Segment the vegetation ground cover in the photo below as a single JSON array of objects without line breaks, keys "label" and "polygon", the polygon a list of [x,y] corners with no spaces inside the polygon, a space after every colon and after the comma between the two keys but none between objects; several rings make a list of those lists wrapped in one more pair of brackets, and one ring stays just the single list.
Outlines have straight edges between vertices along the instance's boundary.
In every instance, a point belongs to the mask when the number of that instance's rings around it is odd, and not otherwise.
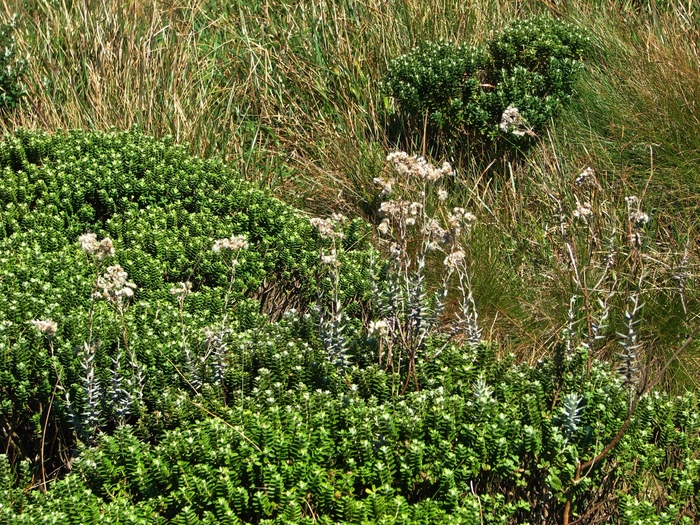
[{"label": "vegetation ground cover", "polygon": [[[0,515],[7,523],[136,522],[556,523],[604,519],[622,523],[689,523],[697,519],[698,455],[697,346],[697,140],[699,76],[696,56],[700,19],[692,3],[639,1],[533,2],[264,2],[145,4],[53,3],[39,0],[5,5],[19,16],[0,33],[4,48],[0,202],[1,404]],[[514,148],[494,147],[406,112],[398,95],[385,89],[393,61],[432,41],[493,50],[500,32],[535,14],[573,24],[590,45],[562,103],[533,126],[501,128],[491,115],[491,135],[509,139]],[[397,148],[449,165],[427,177],[406,176],[386,156]],[[484,92],[507,77],[477,77]]]}]

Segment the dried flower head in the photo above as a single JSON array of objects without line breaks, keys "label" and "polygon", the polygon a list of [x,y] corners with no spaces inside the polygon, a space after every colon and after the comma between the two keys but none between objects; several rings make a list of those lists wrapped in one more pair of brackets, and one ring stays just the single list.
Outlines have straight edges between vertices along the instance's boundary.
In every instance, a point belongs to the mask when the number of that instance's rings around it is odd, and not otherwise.
[{"label": "dried flower head", "polygon": [[329,255],[321,255],[321,262],[323,265],[338,266],[340,265],[339,260],[338,262],[336,250],[332,250]]},{"label": "dried flower head", "polygon": [[377,228],[380,234],[385,235],[387,235],[390,231],[390,224],[388,220],[389,219],[383,219],[382,221]]},{"label": "dried flower head", "polygon": [[104,299],[115,305],[121,305],[123,300],[133,296],[133,290],[136,289],[136,284],[127,281],[128,275],[119,264],[107,268],[106,272],[101,276],[97,278],[96,285],[97,290],[93,294],[94,300]]},{"label": "dried flower head", "polygon": [[231,251],[244,250],[248,248],[249,244],[245,236],[246,235],[233,235],[229,238],[216,240],[212,248],[215,253],[218,253],[222,250],[229,250]]},{"label": "dried flower head", "polygon": [[633,224],[635,228],[639,228],[648,223],[649,222],[649,218],[648,214],[639,210],[634,210],[629,213],[629,219]]},{"label": "dried flower head", "polygon": [[444,202],[447,198],[448,197],[448,193],[446,190],[442,189],[440,189],[437,194],[438,198],[438,199],[440,202]]},{"label": "dried flower head", "polygon": [[635,229],[639,229],[647,223],[649,222],[649,218],[648,214],[640,210],[639,205],[639,200],[637,196],[629,196],[625,198],[628,208],[628,219],[632,224]]},{"label": "dried flower head", "polygon": [[444,264],[449,271],[453,271],[457,270],[460,265],[462,265],[465,259],[465,252],[462,250],[456,250],[448,255],[445,259]]},{"label": "dried flower head", "polygon": [[393,190],[394,179],[385,180],[378,177],[373,179],[373,182],[378,185],[382,187],[381,196],[387,196],[391,194]]},{"label": "dried flower head", "polygon": [[573,217],[580,219],[586,219],[593,214],[592,205],[588,201],[582,204],[577,202],[577,206],[573,213]]},{"label": "dried flower head", "polygon": [[437,219],[432,218],[427,221],[423,227],[423,234],[427,237],[435,239],[441,242],[446,242],[448,237],[448,233],[445,229],[441,227]]},{"label": "dried flower head", "polygon": [[369,323],[368,332],[370,337],[382,338],[387,336],[389,331],[388,323],[384,320],[377,321],[372,321]]},{"label": "dried flower head", "polygon": [[49,320],[36,320],[28,321],[37,328],[37,330],[47,337],[50,338],[54,337],[57,331],[57,325],[55,321]]},{"label": "dried flower head", "polygon": [[521,115],[517,107],[509,105],[503,113],[499,127],[502,131],[507,133],[509,132],[517,136],[522,136],[527,135],[534,136],[534,133],[527,124],[526,120]]},{"label": "dried flower head", "polygon": [[328,238],[330,239],[335,238],[339,239],[343,237],[343,233],[340,231],[336,231],[336,225],[334,220],[330,219],[312,218],[310,221],[311,226],[315,228],[319,233],[322,238]]},{"label": "dried flower head", "polygon": [[114,256],[114,250],[113,241],[107,237],[98,242],[95,233],[88,233],[79,237],[79,241],[82,249],[86,254],[95,256],[98,261],[102,261],[108,257]]},{"label": "dried flower head", "polygon": [[399,244],[394,242],[390,245],[389,250],[390,256],[396,259],[400,259],[403,257],[404,253],[401,248]]},{"label": "dried flower head", "polygon": [[186,282],[181,282],[176,286],[170,288],[170,293],[173,295],[178,296],[178,299],[183,299],[191,293],[192,283],[188,281]]},{"label": "dried flower head", "polygon": [[433,182],[439,180],[445,175],[452,173],[451,165],[445,161],[440,169],[435,167],[424,158],[415,156],[410,156],[405,152],[397,151],[390,153],[387,157],[387,161],[392,163],[398,174],[405,176],[411,176]]},{"label": "dried flower head", "polygon": [[586,167],[577,177],[574,182],[575,186],[581,186],[589,183],[590,182],[594,181],[595,177],[595,173],[594,169],[590,167]]},{"label": "dried flower head", "polygon": [[383,216],[392,217],[399,220],[409,215],[411,211],[411,205],[408,201],[399,199],[400,200],[393,200],[382,202],[380,205],[380,212]]},{"label": "dried flower head", "polygon": [[474,222],[475,222],[476,218],[472,213],[466,212],[464,208],[458,207],[453,208],[453,212],[448,215],[448,224],[451,229],[457,229],[463,224],[469,225]]}]

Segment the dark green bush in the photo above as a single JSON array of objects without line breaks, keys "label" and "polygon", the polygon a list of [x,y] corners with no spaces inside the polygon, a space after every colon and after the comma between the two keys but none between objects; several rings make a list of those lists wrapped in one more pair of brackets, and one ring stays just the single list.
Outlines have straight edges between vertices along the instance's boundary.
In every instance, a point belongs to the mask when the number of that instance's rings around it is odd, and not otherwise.
[{"label": "dark green bush", "polygon": [[[49,473],[64,464],[74,444],[73,434],[89,441],[97,430],[108,431],[121,420],[140,426],[146,437],[199,413],[181,398],[215,391],[217,399],[226,403],[233,381],[240,387],[240,370],[235,370],[228,355],[215,356],[202,329],[221,330],[224,315],[231,345],[239,332],[252,341],[266,341],[269,322],[295,306],[302,313],[317,296],[319,238],[306,216],[248,184],[218,160],[204,160],[188,155],[186,148],[131,132],[74,132],[53,134],[21,131],[0,143],[0,430],[0,445],[16,460],[31,458],[37,468],[42,439],[52,444],[43,450]],[[366,227],[354,223],[348,225],[348,245],[342,280],[342,299],[361,299],[368,294]],[[121,313],[105,302],[91,300],[97,275],[118,262],[136,286],[134,300]],[[82,251],[77,239],[87,231],[114,240],[115,258],[97,264]],[[228,259],[211,251],[215,240],[245,234],[251,247],[240,256],[233,281]],[[49,319],[58,324],[54,337],[44,337],[30,322]],[[181,309],[170,289],[187,280],[193,285]],[[257,370],[266,354],[259,350],[248,364]]]},{"label": "dark green bush", "polygon": [[[582,60],[589,48],[589,38],[577,27],[546,17],[535,17],[514,23],[497,33],[482,49],[447,42],[427,43],[392,61],[384,82],[385,91],[395,98],[403,115],[408,118],[413,129],[422,132],[424,117],[446,139],[466,139],[487,147],[502,145],[524,148],[533,143],[535,136],[540,133],[572,95],[574,83],[582,67]],[[520,127],[501,127],[502,115],[508,107],[517,107],[522,118]]]},{"label": "dark green bush", "polygon": [[26,87],[22,80],[27,70],[27,66],[26,59],[18,57],[16,52],[14,35],[16,16],[8,23],[0,23],[0,110],[9,109],[14,108],[22,97],[26,95]]},{"label": "dark green bush", "polygon": [[385,88],[399,103],[403,111],[408,115],[422,120],[426,114],[431,122],[441,127],[452,126],[469,118],[468,109],[474,94],[479,92],[479,80],[476,75],[487,66],[487,55],[481,50],[471,47],[444,42],[435,43],[427,42],[419,48],[408,54],[395,59],[385,80]]}]

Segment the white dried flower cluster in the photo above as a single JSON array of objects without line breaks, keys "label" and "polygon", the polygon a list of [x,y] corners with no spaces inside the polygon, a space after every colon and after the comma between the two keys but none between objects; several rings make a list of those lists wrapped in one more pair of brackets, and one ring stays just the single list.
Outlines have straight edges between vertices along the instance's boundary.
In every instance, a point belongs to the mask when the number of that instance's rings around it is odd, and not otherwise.
[{"label": "white dried flower cluster", "polygon": [[590,167],[586,167],[577,177],[574,182],[575,186],[581,186],[587,184],[595,179],[595,173],[594,169]]},{"label": "white dried flower cluster", "polygon": [[396,259],[400,259],[404,256],[404,252],[403,251],[398,243],[394,242],[393,244],[392,242],[389,248],[389,252],[391,256],[392,257]]},{"label": "white dried flower cluster", "polygon": [[107,237],[98,242],[95,233],[87,233],[79,237],[79,241],[82,249],[86,254],[95,256],[95,257],[99,262],[109,257],[114,256],[114,250],[113,241]]},{"label": "white dried flower cluster", "polygon": [[411,202],[399,199],[400,200],[394,200],[382,202],[380,206],[380,211],[382,215],[395,218],[399,220],[408,217],[412,217],[415,219],[419,214],[423,207],[422,203],[416,202]]},{"label": "white dried flower cluster", "polygon": [[192,282],[186,281],[188,282],[181,282],[176,286],[170,288],[170,293],[178,297],[178,299],[183,299],[191,293],[192,286]]},{"label": "white dried flower cluster", "polygon": [[517,107],[509,105],[503,113],[500,124],[500,129],[505,132],[508,132],[511,126],[519,127],[522,121],[522,117]]},{"label": "white dried flower cluster", "polygon": [[638,197],[633,195],[625,198],[628,208],[628,220],[632,223],[635,228],[640,228],[644,225],[649,222],[649,218],[648,214],[644,212],[639,209],[639,201]]},{"label": "white dried flower cluster", "polygon": [[382,221],[377,228],[380,234],[385,235],[389,234],[391,230],[391,228],[389,220],[385,218]]},{"label": "white dried flower cluster", "polygon": [[578,219],[582,219],[585,220],[593,214],[592,205],[588,202],[582,203],[577,203],[576,210],[573,211],[573,216]]},{"label": "white dried flower cluster", "polygon": [[57,331],[57,323],[51,320],[36,320],[29,321],[32,325],[36,327],[38,331],[44,335],[49,338],[54,337]]},{"label": "white dried flower cluster", "polygon": [[231,333],[231,329],[227,328],[219,328],[213,331],[210,327],[205,327],[201,329],[201,330],[205,337],[205,345],[209,347],[213,345],[221,345],[224,339],[227,335]]},{"label": "white dried flower cluster", "polygon": [[378,321],[372,321],[369,323],[368,332],[370,337],[382,338],[387,336],[389,332],[389,328],[388,323],[384,320],[380,320]]},{"label": "white dried flower cluster", "polygon": [[229,238],[216,240],[212,248],[212,249],[216,254],[223,250],[228,250],[232,251],[243,250],[247,249],[249,247],[249,243],[244,235],[233,235]]},{"label": "white dried flower cluster", "polygon": [[438,199],[440,202],[444,202],[447,198],[448,197],[448,193],[446,190],[442,189],[439,189],[437,193]]},{"label": "white dried flower cluster", "polygon": [[648,214],[639,210],[632,210],[629,215],[629,219],[634,225],[634,226],[638,228],[649,222],[649,218]]},{"label": "white dried flower cluster", "polygon": [[343,233],[335,229],[335,221],[332,219],[313,218],[309,220],[312,227],[316,228],[322,238],[343,238]]},{"label": "white dried flower cluster", "polygon": [[348,218],[344,215],[339,213],[334,213],[331,215],[331,219],[336,222],[341,223],[341,224],[346,222]]},{"label": "white dried flower cluster", "polygon": [[340,264],[337,258],[337,253],[335,249],[332,249],[329,255],[321,255],[321,264],[325,265],[336,266],[340,266]]},{"label": "white dried flower cluster", "polygon": [[113,304],[120,305],[124,299],[132,297],[137,285],[127,281],[128,275],[119,264],[107,268],[106,272],[96,280],[96,286],[97,290],[93,293],[94,300],[104,299]]},{"label": "white dried flower cluster", "polygon": [[382,190],[380,196],[387,196],[391,194],[393,190],[393,186],[395,182],[393,179],[386,180],[380,177],[378,177],[373,179],[373,182],[378,185],[381,186]]},{"label": "white dried flower cluster", "polygon": [[477,219],[472,213],[466,212],[464,208],[458,207],[454,207],[452,213],[449,213],[447,222],[451,232],[456,237],[460,236],[462,226],[465,225],[470,228],[472,224]]},{"label": "white dried flower cluster", "polygon": [[465,252],[462,250],[456,250],[448,255],[444,260],[444,264],[449,271],[454,271],[458,269],[460,265],[464,263],[465,257]]},{"label": "white dried flower cluster", "polygon": [[509,132],[516,136],[520,136],[529,135],[534,136],[534,132],[528,127],[527,123],[520,113],[517,107],[509,105],[503,113],[499,127],[502,131],[507,133]]},{"label": "white dried flower cluster", "polygon": [[448,231],[441,227],[439,222],[437,219],[431,218],[425,224],[423,228],[423,234],[428,238],[436,239],[440,242],[446,242],[448,238]]},{"label": "white dried flower cluster", "polygon": [[642,246],[642,227],[649,222],[649,215],[639,209],[640,202],[638,197],[633,195],[625,198],[628,208],[628,219],[632,226],[633,230],[628,236],[628,240],[631,245],[638,247]]},{"label": "white dried flower cluster", "polygon": [[440,168],[434,166],[423,157],[413,156],[409,156],[406,152],[398,151],[390,153],[387,157],[387,161],[393,164],[396,171],[400,174],[406,176],[411,176],[423,179],[429,182],[435,182],[446,176],[451,175],[453,171],[451,166],[448,162],[444,162]]}]

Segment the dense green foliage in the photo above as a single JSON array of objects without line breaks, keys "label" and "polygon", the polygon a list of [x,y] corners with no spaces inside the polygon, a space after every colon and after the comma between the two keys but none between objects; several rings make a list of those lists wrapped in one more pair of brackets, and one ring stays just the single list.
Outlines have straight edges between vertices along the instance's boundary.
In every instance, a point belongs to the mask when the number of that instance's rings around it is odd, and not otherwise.
[{"label": "dense green foliage", "polygon": [[[534,134],[540,133],[553,117],[572,96],[573,84],[582,68],[582,59],[590,49],[589,40],[583,31],[572,25],[547,17],[535,17],[524,20],[519,20],[499,31],[481,48],[446,42],[433,43],[429,42],[392,61],[384,83],[386,91],[396,99],[403,114],[422,130],[424,118],[445,134],[455,137],[466,136],[476,141],[494,142],[498,140],[520,147],[531,144]],[[510,107],[517,108],[522,119],[512,125],[501,125],[503,113]]]},{"label": "dense green foliage", "polygon": [[[99,428],[109,428],[119,420],[144,425],[146,437],[161,428],[175,425],[180,411],[173,409],[181,390],[195,394],[213,384],[225,401],[234,369],[212,346],[203,329],[234,332],[259,329],[291,307],[303,309],[318,296],[318,237],[305,216],[241,180],[220,161],[191,158],[183,147],[130,132],[93,133],[77,132],[54,134],[19,132],[0,143],[0,427],[5,431],[1,443],[15,461],[43,454],[50,468],[61,468],[74,446],[73,431],[88,441]],[[348,224],[341,301],[361,300],[370,290],[363,282],[361,264],[369,255],[361,221]],[[119,263],[136,287],[132,305],[90,299],[106,265]],[[115,260],[105,263],[84,254],[77,239],[87,231],[112,238],[115,246]],[[215,240],[233,235],[245,235],[251,247],[235,261],[211,250]],[[57,323],[56,335],[46,339],[30,322],[49,319]],[[171,289],[186,281],[192,282],[192,291],[181,305]]]},{"label": "dense green foliage", "polygon": [[[401,303],[400,283],[383,270],[386,286],[371,283],[371,253],[364,223],[336,218],[314,221],[239,179],[223,162],[189,157],[184,147],[131,132],[78,132],[50,134],[22,131],[0,142],[0,447],[0,523],[208,523],[341,523],[434,524],[559,523],[567,507],[574,519],[635,524],[690,523],[697,514],[700,470],[700,403],[696,395],[635,394],[637,377],[627,362],[627,377],[590,355],[588,347],[564,345],[532,367],[497,355],[497,347],[484,343],[455,344],[440,330],[427,330],[413,351],[396,337],[393,361],[381,363],[381,342],[369,329],[373,303],[386,293]],[[85,232],[113,238],[115,259],[134,281],[124,298],[93,296],[102,289],[106,263],[89,245]],[[421,266],[408,281],[408,296],[385,321],[420,327],[425,293]],[[343,362],[338,363],[323,329],[341,323]],[[310,303],[330,300],[330,318],[323,322],[307,311]],[[236,250],[211,250],[232,234],[240,243]],[[56,321],[55,332],[37,321]]]},{"label": "dense green foliage", "polygon": [[[308,364],[298,367],[292,344],[287,352],[279,349],[269,362],[274,368],[247,368],[257,377],[230,408],[220,408],[218,417],[187,423],[163,435],[155,445],[142,440],[139,429],[125,426],[99,438],[95,447],[81,449],[70,474],[45,495],[16,488],[4,458],[0,512],[4,523],[97,523],[105,520],[140,523],[424,523],[557,523],[567,496],[572,498],[574,512],[591,520],[600,515],[617,516],[616,523],[692,523],[700,475],[700,425],[698,397],[690,394],[675,400],[657,394],[643,399],[634,422],[614,452],[573,483],[577,460],[588,460],[610,441],[627,416],[628,392],[608,367],[598,363],[586,374],[586,350],[544,361],[533,369],[496,359],[492,349],[485,345],[459,349],[451,346],[438,358],[418,364],[423,390],[399,398],[390,396],[393,378],[375,366],[352,368],[344,378],[331,371],[324,388],[308,376]],[[284,321],[277,340],[291,337],[296,321]],[[241,356],[246,352],[234,347],[231,354]]]},{"label": "dense green foliage", "polygon": [[9,23],[0,23],[0,111],[14,108],[22,97],[26,94],[26,86],[23,81],[27,68],[26,59],[18,57],[15,44],[15,35],[14,37],[16,15]]}]

